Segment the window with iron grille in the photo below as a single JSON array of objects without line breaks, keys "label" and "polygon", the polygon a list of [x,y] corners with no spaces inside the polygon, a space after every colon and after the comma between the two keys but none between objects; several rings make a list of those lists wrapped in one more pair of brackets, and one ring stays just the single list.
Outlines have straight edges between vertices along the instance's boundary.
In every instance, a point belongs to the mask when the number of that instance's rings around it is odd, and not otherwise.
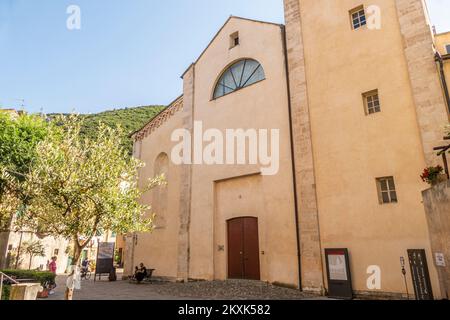
[{"label": "window with iron grille", "polygon": [[366,25],[367,24],[364,6],[360,6],[360,7],[354,9],[350,11],[350,16],[352,24],[352,28],[356,30]]},{"label": "window with iron grille", "polygon": [[367,115],[368,115],[376,113],[381,112],[381,108],[378,90],[372,90],[374,91],[367,92],[363,94],[363,96],[365,107],[365,111]]},{"label": "window with iron grille", "polygon": [[447,54],[450,54],[450,44],[446,45],[446,50]]},{"label": "window with iron grille", "polygon": [[377,178],[377,184],[379,200],[380,204],[382,204],[397,203],[398,201],[397,195],[394,178],[392,177],[385,177],[383,178]]}]

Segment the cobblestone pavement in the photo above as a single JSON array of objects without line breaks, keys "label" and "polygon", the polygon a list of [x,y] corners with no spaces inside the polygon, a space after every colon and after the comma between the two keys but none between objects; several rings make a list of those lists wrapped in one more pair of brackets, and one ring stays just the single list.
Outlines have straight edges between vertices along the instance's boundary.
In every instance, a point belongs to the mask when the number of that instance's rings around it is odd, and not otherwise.
[{"label": "cobblestone pavement", "polygon": [[[302,293],[296,290],[278,287],[261,282],[253,281],[243,281],[237,280],[223,281],[180,283],[157,282],[138,285],[124,281],[109,282],[104,280],[95,282],[83,280],[81,290],[75,291],[74,296],[74,300],[204,300],[202,299],[213,300],[290,300],[317,299],[318,297]],[[65,287],[66,276],[57,276],[57,282],[58,286],[54,294],[50,296],[49,300],[63,300]]]}]

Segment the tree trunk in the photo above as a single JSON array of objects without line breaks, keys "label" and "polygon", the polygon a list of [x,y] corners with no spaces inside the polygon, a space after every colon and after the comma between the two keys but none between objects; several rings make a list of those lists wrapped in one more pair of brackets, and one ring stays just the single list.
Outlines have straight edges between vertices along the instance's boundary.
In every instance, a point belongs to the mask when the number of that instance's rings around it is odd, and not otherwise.
[{"label": "tree trunk", "polygon": [[30,253],[29,266],[29,270],[31,270],[32,263],[32,259],[33,257]]},{"label": "tree trunk", "polygon": [[13,269],[18,269],[19,263],[20,262],[21,248],[23,236],[23,231],[20,231],[20,235],[19,244],[17,249],[17,253],[16,257],[15,268]]},{"label": "tree trunk", "polygon": [[[79,245],[78,238],[75,238],[73,242],[74,242],[74,250],[73,255],[72,266],[78,266],[81,254],[83,248]],[[65,300],[73,300],[73,291],[75,291],[71,288],[66,288],[65,296]],[[72,270],[72,272],[69,276],[73,274],[74,274],[75,270]]]},{"label": "tree trunk", "polygon": [[73,300],[73,291],[75,290],[68,288],[66,288],[65,296],[65,300]]},{"label": "tree trunk", "polygon": [[78,266],[80,262],[80,260],[79,262],[81,256],[82,248],[78,243],[78,241],[76,241],[76,243],[74,247],[74,251],[73,260],[72,264]]}]

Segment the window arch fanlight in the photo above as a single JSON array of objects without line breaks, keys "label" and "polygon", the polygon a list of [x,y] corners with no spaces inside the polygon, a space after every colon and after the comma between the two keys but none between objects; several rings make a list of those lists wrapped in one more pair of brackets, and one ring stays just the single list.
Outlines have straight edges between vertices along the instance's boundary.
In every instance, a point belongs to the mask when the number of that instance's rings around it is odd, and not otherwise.
[{"label": "window arch fanlight", "polygon": [[248,86],[257,82],[265,79],[265,75],[264,70],[261,64],[255,60],[251,59],[244,59],[235,63],[226,69],[223,73],[216,85],[213,98],[216,99],[223,96]]}]

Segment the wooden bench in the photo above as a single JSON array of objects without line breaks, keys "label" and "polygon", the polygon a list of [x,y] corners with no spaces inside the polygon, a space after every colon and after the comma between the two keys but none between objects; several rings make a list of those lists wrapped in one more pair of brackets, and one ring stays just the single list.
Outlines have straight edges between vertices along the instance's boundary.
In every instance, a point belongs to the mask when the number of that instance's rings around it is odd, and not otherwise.
[{"label": "wooden bench", "polygon": [[153,274],[153,272],[156,270],[154,269],[147,269],[146,277],[145,277],[143,281],[146,282],[150,282],[151,284],[152,279],[151,281]]},{"label": "wooden bench", "polygon": [[[152,281],[152,277],[155,270],[156,269],[147,269],[146,275],[143,280],[142,282],[149,283],[153,282]],[[130,279],[129,283],[137,283],[137,281],[133,275]]]}]

